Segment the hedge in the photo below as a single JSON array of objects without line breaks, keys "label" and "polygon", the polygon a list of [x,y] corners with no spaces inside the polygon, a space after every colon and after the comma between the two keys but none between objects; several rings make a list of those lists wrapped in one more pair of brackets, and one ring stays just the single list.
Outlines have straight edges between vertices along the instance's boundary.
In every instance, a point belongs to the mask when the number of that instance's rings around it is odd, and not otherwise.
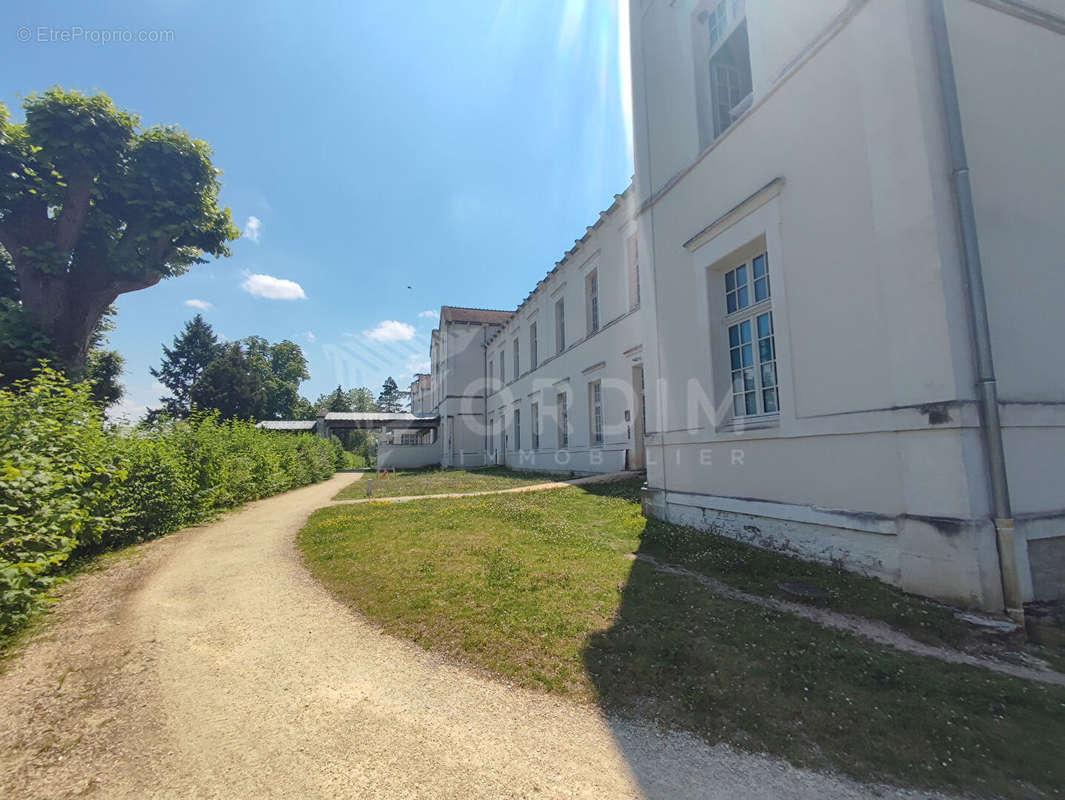
[{"label": "hedge", "polygon": [[10,390],[0,390],[0,642],[9,637],[42,603],[72,555],[86,555],[165,534],[251,500],[323,480],[345,463],[338,443],[307,435],[291,435],[259,430],[250,422],[218,420],[217,415],[205,414],[181,421],[166,421],[129,431],[107,425],[86,384],[72,385],[63,375],[45,366],[31,379],[17,382]]}]

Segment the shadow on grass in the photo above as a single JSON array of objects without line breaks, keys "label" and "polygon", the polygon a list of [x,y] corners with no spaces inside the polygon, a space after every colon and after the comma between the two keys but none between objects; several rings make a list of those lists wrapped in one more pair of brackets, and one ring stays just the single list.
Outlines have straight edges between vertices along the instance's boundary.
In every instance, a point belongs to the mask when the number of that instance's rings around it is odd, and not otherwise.
[{"label": "shadow on grass", "polygon": [[[690,758],[677,760],[666,747],[652,747],[632,733],[648,721],[667,731],[689,734],[711,744],[726,743],[752,753],[766,753],[797,766],[844,774],[862,780],[1009,797],[1054,797],[1065,783],[1065,766],[1056,743],[1065,742],[1065,694],[1063,690],[897,652],[798,618],[718,596],[689,577],[663,573],[641,560],[634,560],[611,627],[588,636],[582,656],[591,683],[630,767],[648,798],[718,797],[726,791],[757,796],[794,795],[796,775],[789,772],[724,751],[687,747]],[[640,551],[663,558],[661,523],[651,521],[641,536]],[[588,493],[613,496],[632,495],[627,483],[583,486]],[[707,534],[706,549],[720,540]]]}]

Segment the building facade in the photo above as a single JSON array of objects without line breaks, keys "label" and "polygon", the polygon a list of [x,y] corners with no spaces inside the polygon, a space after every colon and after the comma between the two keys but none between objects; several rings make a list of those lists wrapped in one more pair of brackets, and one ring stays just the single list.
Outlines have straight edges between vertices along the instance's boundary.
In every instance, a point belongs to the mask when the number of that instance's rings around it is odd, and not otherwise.
[{"label": "building facade", "polygon": [[[638,249],[645,254],[642,287],[647,414],[647,513],[875,575],[907,590],[989,610],[1065,595],[1065,318],[1059,309],[1065,294],[1065,106],[1057,101],[1065,68],[1065,10],[1060,0],[745,0],[630,0]],[[974,274],[986,288],[986,327],[980,300]],[[1005,454],[996,461],[996,434]]]},{"label": "building facade", "polygon": [[491,462],[516,468],[579,473],[609,472],[643,467],[642,341],[640,268],[631,187],[608,208],[544,278],[489,341],[487,351],[487,383],[488,457]]}]

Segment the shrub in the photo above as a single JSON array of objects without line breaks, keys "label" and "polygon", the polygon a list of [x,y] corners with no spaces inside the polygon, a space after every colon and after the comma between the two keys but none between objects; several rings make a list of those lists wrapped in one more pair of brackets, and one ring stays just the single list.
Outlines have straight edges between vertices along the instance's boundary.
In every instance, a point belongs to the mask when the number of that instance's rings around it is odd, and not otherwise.
[{"label": "shrub", "polygon": [[312,436],[264,432],[248,422],[219,420],[216,414],[203,414],[181,421],[163,420],[132,431],[107,427],[85,384],[72,385],[59,373],[46,367],[0,394],[0,641],[12,633],[43,601],[72,553],[91,553],[169,533],[232,506],[328,478],[345,457],[337,443]]}]

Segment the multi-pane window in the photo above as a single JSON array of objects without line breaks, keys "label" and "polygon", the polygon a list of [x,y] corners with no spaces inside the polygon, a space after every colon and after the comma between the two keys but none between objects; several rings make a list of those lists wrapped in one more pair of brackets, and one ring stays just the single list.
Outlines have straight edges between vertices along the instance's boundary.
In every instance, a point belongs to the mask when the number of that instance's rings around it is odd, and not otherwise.
[{"label": "multi-pane window", "polygon": [[531,444],[533,449],[539,449],[540,445],[540,430],[539,405],[536,401],[531,404],[531,432],[532,440]]},{"label": "multi-pane window", "polygon": [[514,410],[513,415],[513,450],[521,450],[520,420],[520,410]]},{"label": "multi-pane window", "polygon": [[708,12],[707,22],[711,49],[715,47],[725,36],[730,26],[745,16],[745,0],[720,0],[713,9]]},{"label": "multi-pane window", "polygon": [[565,326],[565,316],[564,299],[559,299],[555,305],[556,350],[556,353],[560,353],[565,350],[566,345]]},{"label": "multi-pane window", "polygon": [[538,363],[538,352],[537,329],[537,323],[533,322],[530,326],[530,370],[536,370]]},{"label": "multi-pane window", "polygon": [[557,396],[558,449],[568,448],[569,443],[568,404],[568,395],[564,392],[560,392]]},{"label": "multi-pane window", "polygon": [[598,280],[597,270],[593,270],[586,278],[586,296],[587,308],[588,330],[589,335],[599,330],[599,303]]},{"label": "multi-pane window", "polygon": [[636,234],[631,234],[627,240],[627,257],[630,310],[636,309],[640,304],[640,287],[638,242]]},{"label": "multi-pane window", "polygon": [[517,380],[520,375],[520,341],[516,338],[513,342],[513,361],[514,379]]},{"label": "multi-pane window", "polygon": [[779,412],[779,403],[774,326],[770,304],[771,292],[766,253],[725,273],[726,314],[734,417],[773,414]]},{"label": "multi-pane window", "polygon": [[603,419],[602,390],[600,381],[596,381],[589,384],[589,421],[591,444],[603,444]]}]

